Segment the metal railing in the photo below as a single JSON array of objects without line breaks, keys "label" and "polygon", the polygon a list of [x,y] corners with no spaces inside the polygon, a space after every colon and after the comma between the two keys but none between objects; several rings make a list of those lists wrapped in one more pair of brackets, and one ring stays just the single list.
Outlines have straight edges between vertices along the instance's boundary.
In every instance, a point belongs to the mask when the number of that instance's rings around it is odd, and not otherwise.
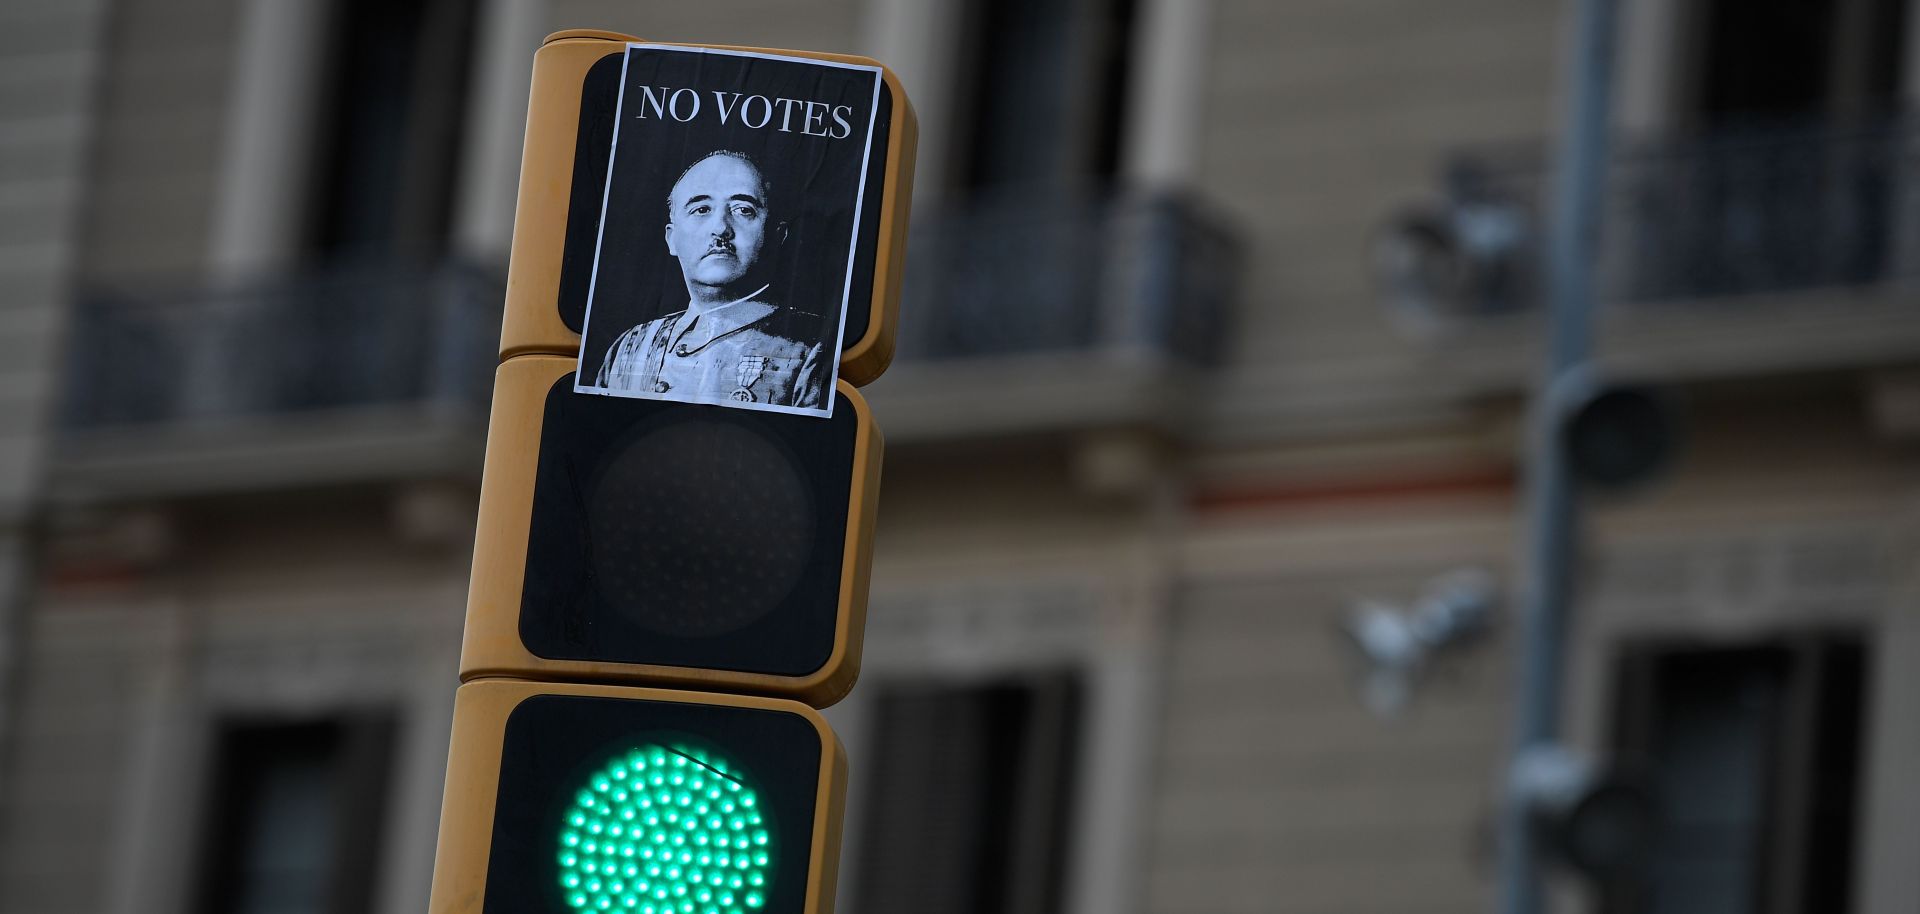
[{"label": "metal railing", "polygon": [[[1909,120],[1859,127],[1808,126],[1721,132],[1709,136],[1624,142],[1607,171],[1601,230],[1600,294],[1607,303],[1646,305],[1885,283],[1920,274],[1920,130]],[[1421,305],[1463,315],[1539,308],[1549,162],[1539,147],[1475,150],[1453,157],[1444,176],[1441,204],[1399,224],[1399,240],[1426,247],[1427,254],[1399,258],[1400,274],[1387,277],[1398,297],[1425,299]]]},{"label": "metal railing", "polygon": [[70,334],[62,422],[70,430],[270,417],[314,411],[423,404],[483,416],[491,381],[503,288],[498,280],[463,265],[444,264],[428,267],[346,267],[224,288],[144,294],[93,294],[79,301]]},{"label": "metal railing", "polygon": [[1216,359],[1239,268],[1240,250],[1233,236],[1189,202],[1172,196],[1114,196],[1096,200],[1008,199],[985,201],[916,222],[912,233],[898,347],[901,359],[938,361],[1063,351],[1138,349],[1205,366]]},{"label": "metal railing", "polygon": [[1915,214],[1895,196],[1906,177],[1920,178],[1920,161],[1912,153],[1912,129],[1888,127],[1874,130],[1729,137],[1686,150],[1650,149],[1617,180],[1615,224],[1622,227],[1614,245],[1626,285],[1618,292],[1627,300],[1698,298],[1877,282],[1913,265],[1895,257],[1899,222]]},{"label": "metal railing", "polygon": [[[484,410],[493,368],[502,289],[499,280],[462,265],[345,267],[223,288],[87,295],[78,304],[71,329],[62,417],[67,429],[85,429],[286,416],[312,411],[427,403],[454,409]],[[942,361],[1068,351],[1141,351],[1201,366],[1216,360],[1241,257],[1236,239],[1185,201],[1170,197],[1111,197],[1087,202],[983,203],[917,223],[912,234],[898,348],[902,360]]]}]

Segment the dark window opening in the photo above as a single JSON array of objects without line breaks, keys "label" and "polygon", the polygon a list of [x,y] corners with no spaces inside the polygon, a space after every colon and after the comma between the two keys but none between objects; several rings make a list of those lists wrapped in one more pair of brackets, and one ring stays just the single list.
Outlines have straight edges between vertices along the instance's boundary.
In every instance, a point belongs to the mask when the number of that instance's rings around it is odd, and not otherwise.
[{"label": "dark window opening", "polygon": [[333,8],[317,142],[319,147],[309,206],[308,249],[319,260],[405,256],[434,257],[444,251],[450,224],[473,37],[471,0],[350,0]]},{"label": "dark window opening", "polygon": [[1652,644],[1627,651],[1619,666],[1614,742],[1621,757],[1645,765],[1662,808],[1650,879],[1644,885],[1613,890],[1603,909],[1610,914],[1821,914],[1849,909],[1865,704],[1866,654],[1859,636],[1823,632],[1726,649]]},{"label": "dark window opening", "polygon": [[1082,700],[1081,682],[1075,675],[1060,673],[985,685],[891,684],[877,691],[875,741],[855,899],[861,912],[915,911],[919,914],[1043,914],[1060,909]]},{"label": "dark window opening", "polygon": [[1692,106],[1706,126],[1825,117],[1877,116],[1893,112],[1900,99],[1901,54],[1906,3],[1902,0],[1835,0],[1826,3],[1803,0],[1709,0],[1697,8],[1696,54],[1690,58],[1699,61]]},{"label": "dark window opening", "polygon": [[210,807],[202,840],[195,910],[204,914],[359,914],[371,908],[394,727],[386,715],[307,722],[232,722],[219,729],[207,791]]},{"label": "dark window opening", "polygon": [[953,174],[958,187],[968,190],[1072,188],[1110,183],[1120,167],[1135,0],[988,0],[963,6],[960,45],[962,101],[955,123],[958,133]]}]

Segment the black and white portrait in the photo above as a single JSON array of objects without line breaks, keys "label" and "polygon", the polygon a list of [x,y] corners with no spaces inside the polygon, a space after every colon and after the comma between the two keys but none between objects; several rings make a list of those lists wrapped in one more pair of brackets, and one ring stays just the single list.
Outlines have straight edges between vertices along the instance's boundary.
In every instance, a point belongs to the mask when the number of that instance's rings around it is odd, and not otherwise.
[{"label": "black and white portrait", "polygon": [[576,381],[577,392],[722,405],[821,416],[830,416],[866,176],[880,79],[876,68],[754,53],[633,44],[627,50]]}]

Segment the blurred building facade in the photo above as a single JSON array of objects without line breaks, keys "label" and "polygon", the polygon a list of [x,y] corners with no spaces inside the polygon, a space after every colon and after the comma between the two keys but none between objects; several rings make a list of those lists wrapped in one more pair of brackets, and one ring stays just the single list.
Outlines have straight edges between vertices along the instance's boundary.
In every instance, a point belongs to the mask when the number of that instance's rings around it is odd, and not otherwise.
[{"label": "blurred building facade", "polygon": [[[0,397],[0,577],[12,591],[0,650],[0,910],[26,912],[406,912],[425,906],[446,753],[490,370],[532,52],[546,32],[587,25],[667,40],[855,51],[888,61],[912,93],[923,127],[901,360],[868,392],[889,447],[863,683],[831,714],[854,759],[842,909],[861,912],[1470,912],[1492,899],[1491,827],[1511,693],[1507,632],[1436,669],[1398,720],[1369,713],[1334,623],[1359,600],[1408,603],[1435,577],[1465,567],[1514,576],[1522,402],[1537,358],[1540,191],[1561,66],[1560,5],[1504,0],[1118,0],[638,4],[593,0],[96,0],[0,7]],[[1671,390],[1684,406],[1686,451],[1661,481],[1593,505],[1571,674],[1572,738],[1641,765],[1667,801],[1655,871],[1642,892],[1566,893],[1570,911],[1911,912],[1920,893],[1920,628],[1911,558],[1920,515],[1911,451],[1920,423],[1920,318],[1908,305],[1920,242],[1906,106],[1920,91],[1920,17],[1899,0],[1630,3],[1619,77],[1620,152],[1608,193],[1602,367]]]}]

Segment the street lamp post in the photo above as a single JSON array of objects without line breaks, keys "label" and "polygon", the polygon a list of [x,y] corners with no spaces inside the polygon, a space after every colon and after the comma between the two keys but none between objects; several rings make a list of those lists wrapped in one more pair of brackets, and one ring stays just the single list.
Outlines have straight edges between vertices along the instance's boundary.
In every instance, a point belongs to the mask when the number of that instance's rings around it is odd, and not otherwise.
[{"label": "street lamp post", "polygon": [[1548,344],[1544,373],[1532,399],[1523,550],[1527,571],[1522,600],[1522,645],[1509,779],[1501,822],[1501,914],[1540,914],[1545,903],[1539,855],[1541,840],[1530,806],[1514,775],[1529,754],[1551,750],[1560,739],[1563,658],[1569,617],[1578,520],[1574,475],[1560,432],[1569,402],[1590,355],[1599,218],[1608,150],[1608,131],[1618,0],[1578,0],[1567,84],[1567,95],[1554,179],[1549,261]]}]

